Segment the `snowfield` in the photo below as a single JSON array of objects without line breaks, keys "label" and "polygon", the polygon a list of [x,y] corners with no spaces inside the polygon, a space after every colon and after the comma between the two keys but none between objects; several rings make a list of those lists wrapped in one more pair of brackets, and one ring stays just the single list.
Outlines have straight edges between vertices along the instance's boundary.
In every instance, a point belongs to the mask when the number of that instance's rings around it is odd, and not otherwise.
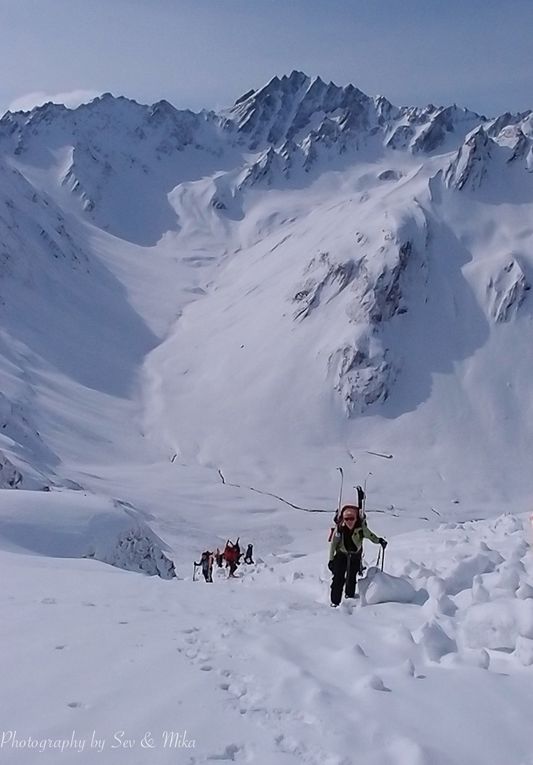
[{"label": "snowfield", "polygon": [[[57,762],[204,763],[220,760],[265,763],[349,763],[363,761],[381,765],[469,763],[491,765],[531,763],[530,720],[533,697],[533,555],[528,543],[527,519],[505,514],[493,520],[445,524],[434,529],[393,536],[386,557],[386,568],[397,580],[381,582],[381,600],[396,599],[398,580],[418,591],[417,602],[363,605],[356,598],[335,611],[328,607],[327,576],[323,553],[308,553],[309,544],[295,542],[243,568],[240,579],[232,581],[215,572],[215,583],[192,582],[189,566],[178,567],[179,580],[144,577],[115,569],[96,561],[51,558],[3,552],[0,557],[4,582],[2,671],[4,700],[2,758],[7,762]],[[22,743],[31,737],[41,745],[42,753],[30,752]],[[374,519],[371,524],[382,532],[387,524]]]},{"label": "snowfield", "polygon": [[[0,561],[3,612],[0,760],[10,763],[207,764],[214,761],[290,765],[532,765],[533,671],[532,437],[533,121],[531,113],[487,119],[459,107],[396,108],[390,102],[294,72],[244,96],[223,113],[178,111],[164,100],[149,107],[108,94],[74,110],[50,104],[0,119]],[[376,565],[377,548],[365,542],[366,570],[355,599],[330,609],[327,538],[339,491],[339,467],[344,468],[344,499],[353,499],[355,484],[366,484],[368,526],[389,540],[383,572]],[[241,566],[237,580],[216,569],[213,584],[193,580],[193,560],[234,538],[254,543],[255,565]]]}]

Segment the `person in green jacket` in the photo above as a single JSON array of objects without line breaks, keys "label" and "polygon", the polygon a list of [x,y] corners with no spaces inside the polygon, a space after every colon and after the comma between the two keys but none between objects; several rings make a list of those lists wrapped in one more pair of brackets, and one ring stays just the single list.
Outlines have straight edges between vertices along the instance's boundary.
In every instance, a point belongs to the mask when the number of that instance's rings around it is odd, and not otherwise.
[{"label": "person in green jacket", "polygon": [[336,531],[332,538],[330,545],[328,567],[333,575],[331,586],[331,604],[334,608],[340,604],[344,589],[346,599],[355,597],[355,591],[357,574],[360,570],[363,542],[365,538],[385,548],[387,544],[385,539],[374,534],[368,527],[358,507],[354,505],[345,505],[342,509]]}]

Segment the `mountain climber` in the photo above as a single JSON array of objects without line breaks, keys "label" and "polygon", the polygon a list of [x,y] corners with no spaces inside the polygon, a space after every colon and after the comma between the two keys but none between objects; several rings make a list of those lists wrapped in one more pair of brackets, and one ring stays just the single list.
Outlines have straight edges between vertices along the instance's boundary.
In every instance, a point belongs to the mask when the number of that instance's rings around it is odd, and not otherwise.
[{"label": "mountain climber", "polygon": [[234,577],[237,568],[239,564],[240,550],[238,543],[234,544],[228,539],[224,551],[223,556],[226,563],[226,568],[229,568],[229,577]]},{"label": "mountain climber", "polygon": [[219,548],[217,546],[217,548],[214,555],[216,563],[219,568],[222,567],[223,563],[223,555]]},{"label": "mountain climber", "polygon": [[331,605],[335,607],[339,605],[341,600],[344,588],[346,598],[353,598],[355,594],[356,580],[361,564],[363,542],[365,538],[385,548],[387,544],[385,539],[374,534],[368,527],[359,507],[352,505],[345,505],[342,509],[336,531],[330,544],[328,568],[333,575],[331,586]]},{"label": "mountain climber", "polygon": [[249,543],[247,547],[246,553],[244,559],[244,563],[248,564],[252,564],[254,563],[253,558],[253,544]]},{"label": "mountain climber", "polygon": [[195,566],[200,566],[202,570],[202,573],[206,582],[213,582],[212,576],[213,560],[213,553],[209,551],[204,551],[201,556],[200,563],[194,563]]}]

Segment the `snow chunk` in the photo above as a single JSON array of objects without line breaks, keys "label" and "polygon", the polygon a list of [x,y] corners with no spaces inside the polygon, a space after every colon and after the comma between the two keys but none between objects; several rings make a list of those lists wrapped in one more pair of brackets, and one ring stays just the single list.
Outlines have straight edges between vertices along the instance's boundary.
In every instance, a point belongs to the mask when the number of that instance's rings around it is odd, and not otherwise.
[{"label": "snow chunk", "polygon": [[494,522],[493,527],[495,531],[506,534],[511,534],[517,532],[522,532],[524,528],[522,521],[512,514],[506,513],[498,517]]},{"label": "snow chunk", "polygon": [[425,612],[430,615],[434,615],[443,614],[449,616],[454,616],[457,610],[456,604],[446,595],[442,595],[438,597],[431,596],[424,605]]},{"label": "snow chunk", "polygon": [[488,669],[490,665],[490,656],[486,649],[466,649],[461,651],[460,658],[463,663],[482,669]]},{"label": "snow chunk", "polygon": [[518,561],[508,561],[501,566],[498,571],[498,578],[495,584],[495,588],[514,595],[520,586],[521,574],[524,570],[523,564]]},{"label": "snow chunk", "polygon": [[358,586],[362,604],[371,605],[389,602],[408,603],[419,602],[421,595],[425,598],[428,594],[423,591],[417,591],[414,587],[407,579],[393,576],[374,567],[369,569],[365,577],[359,581]]},{"label": "snow chunk", "polygon": [[474,603],[485,603],[490,600],[490,596],[488,590],[484,586],[482,582],[482,577],[478,575],[474,577],[472,588],[472,599]]},{"label": "snow chunk", "polygon": [[391,690],[384,684],[383,680],[380,676],[376,674],[372,674],[367,676],[363,678],[359,684],[360,689],[369,689],[387,692]]},{"label": "snow chunk", "polygon": [[419,634],[420,638],[418,643],[423,649],[428,659],[432,661],[438,661],[445,655],[457,651],[456,641],[448,636],[440,624],[437,621],[433,620],[424,625],[421,629]]},{"label": "snow chunk", "polygon": [[519,628],[520,636],[533,640],[533,607],[529,604],[521,602],[517,604],[519,616]]},{"label": "snow chunk", "polygon": [[480,553],[466,558],[459,562],[449,575],[446,578],[448,595],[455,595],[464,590],[472,587],[475,576],[491,572],[495,570],[496,566],[503,562],[503,558],[495,551],[490,551],[489,554]]},{"label": "snow chunk", "polygon": [[529,599],[533,599],[533,586],[532,586],[526,582],[522,582],[520,586],[516,592],[516,597],[522,600]]},{"label": "snow chunk", "polygon": [[514,650],[519,632],[516,612],[511,601],[498,600],[487,603],[474,605],[467,612],[461,627],[463,641],[468,647],[475,648],[505,649]]},{"label": "snow chunk", "polygon": [[515,656],[525,666],[529,666],[533,665],[533,639],[521,636],[519,636],[516,643]]}]

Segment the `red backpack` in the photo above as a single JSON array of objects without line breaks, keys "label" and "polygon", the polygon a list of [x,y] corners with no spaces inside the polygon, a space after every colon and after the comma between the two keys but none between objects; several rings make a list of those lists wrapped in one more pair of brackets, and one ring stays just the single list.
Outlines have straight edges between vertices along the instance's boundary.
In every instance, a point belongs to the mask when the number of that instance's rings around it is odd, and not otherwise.
[{"label": "red backpack", "polygon": [[228,562],[235,562],[238,557],[238,551],[234,546],[227,544],[224,551],[224,559]]}]

